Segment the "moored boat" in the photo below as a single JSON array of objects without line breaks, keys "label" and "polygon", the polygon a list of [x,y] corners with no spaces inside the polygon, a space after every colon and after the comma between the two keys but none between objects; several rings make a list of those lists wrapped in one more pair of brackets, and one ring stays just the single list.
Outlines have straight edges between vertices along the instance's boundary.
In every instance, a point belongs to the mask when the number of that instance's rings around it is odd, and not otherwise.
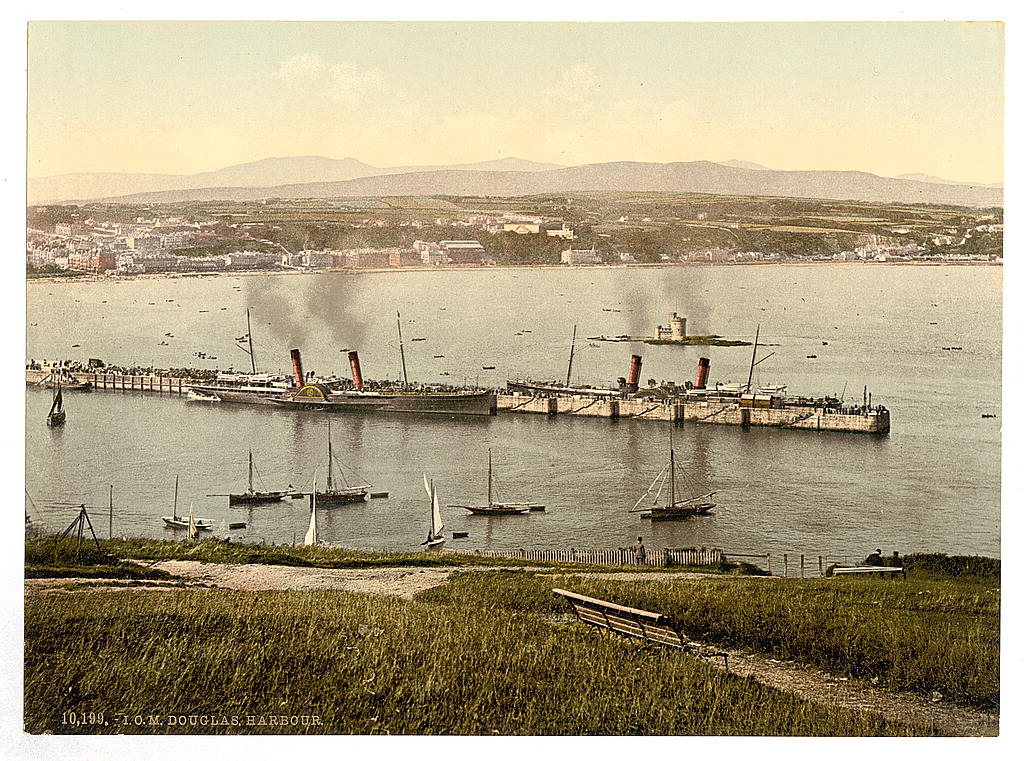
[{"label": "moored boat", "polygon": [[192,514],[192,509],[190,504],[189,516],[178,516],[176,511],[178,491],[178,477],[176,474],[172,516],[162,516],[162,519],[167,527],[177,529],[212,530],[214,521],[210,519],[195,518]]},{"label": "moored boat", "polygon": [[47,388],[53,388],[60,387],[66,390],[72,390],[87,391],[91,389],[92,385],[91,381],[85,381],[81,380],[65,368],[56,368],[37,381],[37,385]]},{"label": "moored boat", "polygon": [[328,462],[327,487],[322,491],[314,490],[313,494],[316,501],[323,506],[328,506],[363,501],[367,499],[372,484],[367,483],[355,485],[350,485],[346,479],[344,471],[339,464],[338,471],[343,485],[338,485],[334,476],[334,468],[336,461],[333,451],[330,429],[330,422],[328,419]]},{"label": "moored boat", "polygon": [[186,395],[186,401],[205,402],[219,402],[222,400],[217,395],[210,393],[199,391],[194,388],[190,388]]},{"label": "moored boat", "polygon": [[258,490],[254,488],[254,467],[252,452],[250,449],[248,456],[248,486],[246,491],[241,493],[217,494],[211,494],[206,496],[228,496],[230,505],[237,505],[267,503],[278,502],[287,497],[301,496],[300,494],[290,487],[285,490]]},{"label": "moored boat", "polygon": [[487,505],[450,505],[448,507],[464,509],[476,515],[519,515],[534,511],[544,511],[544,505],[532,502],[498,502],[493,499],[493,478],[492,455],[489,448],[488,457]]},{"label": "moored boat", "polygon": [[317,545],[319,542],[317,531],[317,517],[316,513],[317,505],[316,497],[317,493],[316,482],[316,475],[314,471],[313,480],[313,488],[311,494],[311,510],[309,526],[304,537],[304,545],[309,546]]},{"label": "moored boat", "polygon": [[[717,504],[706,500],[715,494],[714,491],[680,500],[677,500],[675,451],[670,442],[670,455],[669,462],[629,512],[636,512],[641,503],[658,486],[651,505],[639,511],[641,519],[649,519],[653,521],[685,519],[694,516],[708,514]],[[663,505],[657,503],[666,482],[669,488],[668,502]]]},{"label": "moored boat", "polygon": [[429,549],[442,545],[445,541],[443,533],[444,526],[440,511],[439,497],[431,479],[424,474],[424,486],[431,505],[430,524],[426,540],[421,544],[426,546]]},{"label": "moored boat", "polygon": [[54,395],[52,404],[46,420],[48,426],[53,427],[60,426],[64,424],[66,420],[66,413],[63,407],[63,400],[61,387],[58,381]]}]

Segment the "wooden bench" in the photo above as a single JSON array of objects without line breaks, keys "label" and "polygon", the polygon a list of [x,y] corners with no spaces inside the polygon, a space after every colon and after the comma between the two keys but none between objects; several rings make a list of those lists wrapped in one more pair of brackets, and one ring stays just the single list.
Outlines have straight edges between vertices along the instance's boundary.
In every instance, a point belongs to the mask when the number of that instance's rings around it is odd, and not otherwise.
[{"label": "wooden bench", "polygon": [[856,567],[836,567],[832,569],[833,576],[852,574],[871,574],[876,573],[880,575],[891,574],[891,575],[900,574],[905,580],[906,576],[905,569],[901,567],[867,566],[860,566]]},{"label": "wooden bench", "polygon": [[589,597],[561,589],[555,588],[553,592],[569,602],[582,622],[625,636],[646,640],[662,645],[682,650],[692,655],[705,658],[722,657],[725,668],[728,669],[728,654],[689,640],[672,619],[662,614],[636,609]]}]

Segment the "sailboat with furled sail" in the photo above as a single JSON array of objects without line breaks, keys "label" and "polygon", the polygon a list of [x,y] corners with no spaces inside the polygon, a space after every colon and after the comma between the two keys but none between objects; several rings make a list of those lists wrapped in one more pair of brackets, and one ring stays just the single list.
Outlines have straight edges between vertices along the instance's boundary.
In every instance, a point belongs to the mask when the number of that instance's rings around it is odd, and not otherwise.
[{"label": "sailboat with furled sail", "polygon": [[330,422],[328,418],[328,454],[327,485],[325,490],[317,492],[314,490],[316,499],[324,506],[329,506],[362,501],[366,499],[372,484],[366,483],[358,485],[349,485],[342,468],[338,465],[338,473],[342,482],[340,486],[334,476],[334,468],[336,461],[333,451],[330,429]]},{"label": "sailboat with furled sail", "polygon": [[439,498],[436,489],[434,488],[433,481],[424,474],[424,486],[431,505],[431,515],[430,526],[426,540],[421,544],[427,546],[427,548],[437,547],[445,542],[445,538],[443,534],[444,525],[441,516]]},{"label": "sailboat with furled sail", "polygon": [[465,509],[476,515],[512,515],[525,514],[531,511],[543,511],[546,506],[533,502],[496,502],[493,497],[493,474],[491,449],[488,449],[488,458],[487,505],[449,505],[449,507]]},{"label": "sailboat with furled sail", "polygon": [[[714,491],[684,499],[677,499],[676,474],[677,467],[670,434],[670,453],[669,462],[657,476],[645,494],[640,497],[630,512],[640,512],[640,518],[654,521],[682,519],[694,516],[708,514],[717,504],[706,500],[714,495]],[[660,494],[667,483],[669,490],[669,497],[667,504],[659,504]],[[641,503],[654,492],[652,503],[644,508],[640,508]]]},{"label": "sailboat with furled sail", "polygon": [[300,497],[302,494],[292,489],[282,490],[261,491],[254,488],[254,465],[252,451],[248,452],[248,486],[246,491],[241,493],[221,494],[211,494],[206,496],[229,496],[229,505],[239,505],[278,502],[287,497]]},{"label": "sailboat with furled sail", "polygon": [[47,425],[51,427],[62,426],[66,420],[66,413],[63,407],[63,397],[60,382],[58,381],[55,387],[55,391],[52,404],[49,412],[47,416]]}]

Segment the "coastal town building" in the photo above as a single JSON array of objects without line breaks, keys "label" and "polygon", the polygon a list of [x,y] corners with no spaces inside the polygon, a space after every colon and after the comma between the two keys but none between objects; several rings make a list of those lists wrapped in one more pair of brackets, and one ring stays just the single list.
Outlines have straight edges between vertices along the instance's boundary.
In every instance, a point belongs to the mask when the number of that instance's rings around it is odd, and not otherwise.
[{"label": "coastal town building", "polygon": [[574,266],[579,265],[600,264],[602,260],[594,248],[586,249],[574,249],[570,248],[561,253],[561,263]]},{"label": "coastal town building", "polygon": [[575,239],[575,234],[573,229],[563,222],[560,228],[552,229],[545,230],[547,236],[570,241]]},{"label": "coastal town building", "polygon": [[446,259],[446,263],[459,264],[480,264],[484,262],[486,254],[484,247],[476,240],[443,240],[438,243]]},{"label": "coastal town building", "polygon": [[445,264],[447,260],[445,254],[437,243],[417,240],[413,245],[415,251],[420,255],[421,263],[432,266],[436,266]]}]

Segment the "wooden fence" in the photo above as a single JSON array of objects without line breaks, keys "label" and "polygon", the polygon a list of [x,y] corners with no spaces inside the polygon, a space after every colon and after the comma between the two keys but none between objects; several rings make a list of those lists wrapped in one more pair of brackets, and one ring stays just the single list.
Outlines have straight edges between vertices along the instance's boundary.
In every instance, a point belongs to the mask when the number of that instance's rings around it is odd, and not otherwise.
[{"label": "wooden fence", "polygon": [[645,557],[642,561],[634,547],[613,549],[587,549],[525,550],[474,550],[444,549],[445,553],[483,557],[517,560],[526,560],[620,566],[668,567],[679,566],[713,566],[723,561],[723,552],[718,549],[683,549],[673,548],[661,550],[646,550]]},{"label": "wooden fence", "polygon": [[729,561],[745,562],[758,567],[772,575],[788,578],[825,578],[829,567],[833,565],[857,565],[863,563],[863,556],[846,554],[817,555],[804,553],[755,553],[722,551]]}]

